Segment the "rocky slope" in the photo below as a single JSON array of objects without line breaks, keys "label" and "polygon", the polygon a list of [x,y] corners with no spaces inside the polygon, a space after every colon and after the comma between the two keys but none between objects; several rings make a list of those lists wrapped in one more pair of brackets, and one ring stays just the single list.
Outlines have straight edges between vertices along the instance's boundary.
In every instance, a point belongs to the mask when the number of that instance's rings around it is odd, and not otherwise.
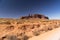
[{"label": "rocky slope", "polygon": [[19,19],[5,18],[0,18],[0,40],[28,40],[30,38],[35,37],[33,36],[38,36],[45,33],[60,27],[60,20],[51,20],[43,18],[42,19],[40,18],[30,18],[30,17],[27,19],[23,18],[25,19]]},{"label": "rocky slope", "polygon": [[1,19],[0,22],[0,40],[28,40],[28,39],[33,37],[36,36],[43,34],[46,32],[50,31],[56,28],[59,28],[60,26],[60,20],[53,20],[43,19],[45,20],[41,19],[27,19],[29,20],[25,19],[10,19],[12,20],[8,19]]}]

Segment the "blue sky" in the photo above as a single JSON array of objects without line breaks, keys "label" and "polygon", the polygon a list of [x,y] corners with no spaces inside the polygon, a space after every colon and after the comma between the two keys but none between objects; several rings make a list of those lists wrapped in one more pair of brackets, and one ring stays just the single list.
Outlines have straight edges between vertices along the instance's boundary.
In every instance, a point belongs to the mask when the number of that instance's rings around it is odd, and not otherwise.
[{"label": "blue sky", "polygon": [[0,18],[17,18],[21,16],[28,15],[29,13],[32,14],[36,14],[36,13],[45,15],[49,17],[51,19],[60,19],[60,0],[0,0]]}]

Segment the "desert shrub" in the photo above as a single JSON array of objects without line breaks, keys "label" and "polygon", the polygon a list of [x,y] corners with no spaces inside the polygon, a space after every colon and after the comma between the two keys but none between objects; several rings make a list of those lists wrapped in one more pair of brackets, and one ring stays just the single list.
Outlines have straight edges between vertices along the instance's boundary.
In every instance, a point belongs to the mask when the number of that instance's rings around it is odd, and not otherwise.
[{"label": "desert shrub", "polygon": [[32,29],[34,29],[35,28],[33,24],[31,28]]},{"label": "desert shrub", "polygon": [[23,40],[28,40],[29,37],[25,35],[24,35],[22,39]]},{"label": "desert shrub", "polygon": [[48,20],[44,20],[41,22],[50,22]]},{"label": "desert shrub", "polygon": [[40,31],[39,30],[37,31],[33,31],[33,35],[36,36],[40,35]]},{"label": "desert shrub", "polygon": [[20,40],[28,40],[29,37],[23,33],[21,33],[17,35],[19,39]]},{"label": "desert shrub", "polygon": [[3,36],[0,40],[4,40],[6,37],[7,36]]},{"label": "desert shrub", "polygon": [[6,24],[12,24],[8,21],[6,22],[4,23]]},{"label": "desert shrub", "polygon": [[19,20],[18,22],[17,20],[17,24],[23,24],[25,22],[23,20]]},{"label": "desert shrub", "polygon": [[48,27],[48,30],[52,30],[53,29],[50,25],[50,27]]},{"label": "desert shrub", "polygon": [[24,26],[20,27],[20,29],[25,30],[26,30],[26,25],[22,25]]},{"label": "desert shrub", "polygon": [[11,35],[6,37],[8,38],[6,39],[11,40],[18,40],[17,36],[13,35]]},{"label": "desert shrub", "polygon": [[7,26],[6,30],[13,30],[14,28],[14,26],[12,24],[11,26]]},{"label": "desert shrub", "polygon": [[18,40],[21,40],[19,37]]},{"label": "desert shrub", "polygon": [[17,22],[17,24],[22,24],[22,22]]},{"label": "desert shrub", "polygon": [[0,24],[12,24],[8,21],[4,22],[0,22]]},{"label": "desert shrub", "polygon": [[40,24],[38,24],[37,26],[39,29],[40,25]]},{"label": "desert shrub", "polygon": [[58,28],[60,26],[56,25],[55,24],[54,28]]}]

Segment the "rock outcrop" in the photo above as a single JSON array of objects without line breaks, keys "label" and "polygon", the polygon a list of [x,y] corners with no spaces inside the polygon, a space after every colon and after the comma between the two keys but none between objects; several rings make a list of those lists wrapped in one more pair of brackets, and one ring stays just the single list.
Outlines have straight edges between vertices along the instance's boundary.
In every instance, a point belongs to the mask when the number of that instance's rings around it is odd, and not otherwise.
[{"label": "rock outcrop", "polygon": [[31,15],[30,14],[27,16],[22,16],[21,19],[25,19],[34,18],[46,19],[50,19],[48,17],[41,14],[37,14]]}]

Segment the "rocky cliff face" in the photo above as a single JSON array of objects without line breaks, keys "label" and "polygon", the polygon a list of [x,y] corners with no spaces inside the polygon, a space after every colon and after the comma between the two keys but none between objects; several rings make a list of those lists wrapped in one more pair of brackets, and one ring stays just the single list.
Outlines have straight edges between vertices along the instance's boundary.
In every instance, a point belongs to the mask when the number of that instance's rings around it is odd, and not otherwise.
[{"label": "rocky cliff face", "polygon": [[21,19],[27,19],[34,18],[45,19],[50,19],[48,17],[40,14],[34,14],[34,15],[22,16]]}]

